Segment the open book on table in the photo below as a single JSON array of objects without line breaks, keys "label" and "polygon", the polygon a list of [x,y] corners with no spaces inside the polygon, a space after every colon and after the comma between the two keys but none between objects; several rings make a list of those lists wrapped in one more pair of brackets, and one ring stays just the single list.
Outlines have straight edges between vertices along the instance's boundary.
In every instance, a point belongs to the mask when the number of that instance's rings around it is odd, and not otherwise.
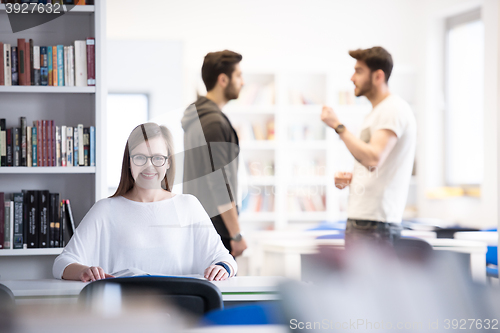
[{"label": "open book on table", "polygon": [[[162,275],[155,274],[151,274],[149,273],[136,268],[128,268],[112,273],[111,275],[115,277],[123,277],[144,276],[150,276],[152,275],[156,276],[160,276]],[[190,277],[195,278],[204,279],[203,275],[197,274],[190,274],[188,275],[176,275],[175,276],[180,277]],[[173,276],[175,275],[169,275],[169,276]]]}]

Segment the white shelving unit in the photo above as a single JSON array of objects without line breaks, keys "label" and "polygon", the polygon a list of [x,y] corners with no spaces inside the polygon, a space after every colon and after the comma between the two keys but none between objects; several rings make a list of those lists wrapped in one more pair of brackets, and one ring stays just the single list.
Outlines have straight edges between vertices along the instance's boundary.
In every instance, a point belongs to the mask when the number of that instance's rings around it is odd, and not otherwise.
[{"label": "white shelving unit", "polygon": [[[67,199],[71,201],[76,226],[95,202],[106,195],[105,168],[103,164],[105,155],[105,113],[106,83],[103,67],[105,56],[106,22],[105,3],[98,0],[94,6],[77,6],[58,18],[41,25],[13,34],[6,11],[5,5],[0,5],[0,41],[17,46],[17,38],[33,39],[35,45],[72,45],[75,40],[83,40],[89,37],[95,37],[96,87],[11,86],[0,86],[0,118],[6,118],[8,128],[19,127],[19,117],[25,116],[29,126],[34,120],[53,119],[56,125],[75,126],[80,123],[86,126],[96,126],[96,167],[0,167],[0,191],[9,194],[23,190],[39,190],[46,189],[53,193],[59,193],[61,199]],[[62,252],[62,248],[49,248],[47,249],[22,249],[0,250],[0,280],[13,279],[34,279],[51,278],[53,259]]]}]

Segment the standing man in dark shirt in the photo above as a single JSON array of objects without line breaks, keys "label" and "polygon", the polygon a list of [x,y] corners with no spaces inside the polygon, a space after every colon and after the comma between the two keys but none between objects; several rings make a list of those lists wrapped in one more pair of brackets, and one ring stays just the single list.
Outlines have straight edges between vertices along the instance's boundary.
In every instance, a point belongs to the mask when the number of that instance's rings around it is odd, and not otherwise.
[{"label": "standing man in dark shirt", "polygon": [[242,59],[242,55],[228,50],[207,53],[202,68],[202,78],[207,90],[206,96],[202,96],[185,111],[182,121],[182,126],[184,130],[184,160],[183,193],[192,194],[198,198],[209,215],[225,246],[234,257],[241,255],[247,247],[246,243],[241,235],[236,203],[239,144],[237,135],[229,120],[221,110],[230,100],[238,98],[243,82],[242,74],[239,64]]}]

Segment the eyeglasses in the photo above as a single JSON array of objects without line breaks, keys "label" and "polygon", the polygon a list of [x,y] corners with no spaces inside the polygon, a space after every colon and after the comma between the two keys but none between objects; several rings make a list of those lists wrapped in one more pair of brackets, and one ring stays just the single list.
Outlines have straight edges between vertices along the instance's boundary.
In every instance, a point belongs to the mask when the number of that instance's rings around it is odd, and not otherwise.
[{"label": "eyeglasses", "polygon": [[148,159],[151,159],[151,162],[153,166],[160,167],[164,165],[168,158],[168,156],[159,155],[149,156],[143,155],[141,154],[131,155],[132,162],[137,166],[142,166],[146,164]]}]

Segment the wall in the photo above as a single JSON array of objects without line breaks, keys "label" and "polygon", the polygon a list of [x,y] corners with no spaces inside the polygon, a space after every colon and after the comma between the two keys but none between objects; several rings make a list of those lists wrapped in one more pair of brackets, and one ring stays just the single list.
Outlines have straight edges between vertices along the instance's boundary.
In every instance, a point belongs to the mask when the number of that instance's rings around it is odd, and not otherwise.
[{"label": "wall", "polygon": [[[424,80],[420,81],[419,99],[423,101],[423,107],[418,117],[419,131],[419,151],[417,155],[418,171],[420,176],[418,180],[418,199],[419,215],[423,217],[432,217],[446,219],[450,224],[457,223],[463,226],[482,228],[496,226],[498,219],[497,204],[498,200],[497,181],[497,110],[496,91],[498,91],[497,72],[491,69],[497,68],[498,54],[498,34],[497,30],[498,12],[496,0],[445,0],[437,1],[429,0],[424,3],[426,9],[425,13],[426,41],[425,45]],[[484,150],[485,154],[484,167],[484,181],[481,187],[482,194],[481,198],[464,197],[435,200],[427,199],[425,193],[430,189],[444,185],[444,148],[443,137],[444,123],[443,62],[445,23],[445,18],[480,7],[482,5],[482,16],[485,26],[485,103],[484,110],[477,110],[484,113]]]}]

